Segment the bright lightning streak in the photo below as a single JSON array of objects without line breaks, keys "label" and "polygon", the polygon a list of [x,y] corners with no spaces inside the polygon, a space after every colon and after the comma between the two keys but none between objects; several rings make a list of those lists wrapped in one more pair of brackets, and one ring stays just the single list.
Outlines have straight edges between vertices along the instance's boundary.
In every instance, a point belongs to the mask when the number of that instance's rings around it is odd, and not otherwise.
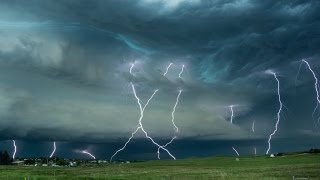
[{"label": "bright lightning streak", "polygon": [[90,153],[84,150],[82,151],[81,152],[81,153],[86,154],[90,156],[94,159],[96,159],[96,157]]},{"label": "bright lightning streak", "polygon": [[256,147],[254,147],[254,151],[255,155],[257,154]]},{"label": "bright lightning streak", "polygon": [[54,154],[56,150],[56,142],[54,140],[53,145],[53,150],[50,156],[51,159]]},{"label": "bright lightning streak", "polygon": [[237,150],[233,147],[232,148],[235,152],[237,155],[238,157],[239,155],[239,154]]},{"label": "bright lightning streak", "polygon": [[275,130],[270,134],[268,141],[268,148],[266,152],[266,154],[268,154],[271,147],[271,143],[270,142],[272,138],[273,134],[274,136],[275,134],[276,133],[278,129],[278,125],[280,120],[280,114],[282,110],[283,105],[281,100],[280,89],[280,83],[278,78],[277,77],[276,73],[272,72],[269,73],[272,73],[277,82],[277,86],[278,100],[280,105],[279,109],[277,113],[277,121],[275,126]]},{"label": "bright lightning streak", "polygon": [[132,72],[133,69],[135,65],[133,64],[135,63],[131,63],[131,66],[129,71],[131,75],[133,75]]},{"label": "bright lightning streak", "polygon": [[252,129],[251,127],[253,134],[255,130],[255,119],[252,124]]},{"label": "bright lightning streak", "polygon": [[[314,72],[307,61],[303,59],[302,62],[306,63],[306,64],[308,68],[312,74],[314,78],[315,82],[315,84],[316,98],[317,102],[316,107],[315,107],[313,112],[312,114],[313,120],[314,118],[314,114],[315,114],[317,109],[318,109],[320,102],[320,97],[318,87],[318,80]],[[319,124],[319,120],[318,118],[318,122]]]},{"label": "bright lightning streak", "polygon": [[167,74],[169,69],[173,64],[174,63],[170,63],[167,67],[165,73],[164,72],[163,76],[167,76],[165,75]]},{"label": "bright lightning streak", "polygon": [[179,130],[174,121],[175,117],[174,113],[175,113],[176,108],[179,102],[179,99],[182,92],[182,90],[179,90],[179,93],[177,97],[176,102],[173,108],[173,110],[171,114],[172,116],[172,124],[174,125],[175,129],[176,132],[180,131]]},{"label": "bright lightning streak", "polygon": [[160,145],[153,140],[144,129],[143,127],[142,120],[144,116],[144,111],[145,109],[148,105],[151,100],[157,92],[159,90],[155,90],[154,92],[145,104],[146,105],[142,106],[140,98],[138,97],[136,93],[135,88],[132,82],[131,83],[132,89],[135,97],[137,101],[140,111],[139,125],[136,129],[132,134],[131,136],[122,148],[117,151],[116,152],[111,158],[110,161],[112,161],[113,157],[118,153],[124,149],[125,149],[126,145],[130,142],[133,137],[138,131],[140,128],[143,133],[144,133],[145,137],[149,139],[152,143],[165,151],[174,159],[176,159],[166,148]]},{"label": "bright lightning streak", "polygon": [[180,77],[178,78],[182,78],[181,75],[183,73],[184,69],[184,65],[183,64],[180,72],[178,76]]},{"label": "bright lightning streak", "polygon": [[233,120],[234,114],[233,107],[234,107],[232,104],[230,107],[229,105],[231,114],[230,119],[230,123],[233,124]]},{"label": "bright lightning streak", "polygon": [[15,140],[12,140],[14,148],[14,150],[12,158],[15,159],[15,155],[16,155],[17,148]]}]

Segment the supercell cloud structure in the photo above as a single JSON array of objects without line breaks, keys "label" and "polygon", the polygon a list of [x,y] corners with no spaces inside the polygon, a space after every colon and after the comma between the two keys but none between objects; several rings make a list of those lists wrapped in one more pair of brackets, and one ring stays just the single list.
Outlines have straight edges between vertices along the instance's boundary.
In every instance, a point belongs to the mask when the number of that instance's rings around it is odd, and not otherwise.
[{"label": "supercell cloud structure", "polygon": [[[145,102],[154,89],[160,89],[145,113],[143,126],[153,138],[166,141],[170,140],[174,134],[171,122],[171,111],[179,90],[183,88],[183,94],[175,113],[175,122],[179,128],[178,141],[241,141],[249,138],[266,140],[274,128],[278,106],[276,89],[277,85],[264,71],[270,68],[276,72],[281,80],[281,93],[283,102],[288,109],[284,113],[277,133],[273,138],[283,139],[306,138],[319,138],[319,131],[314,125],[311,115],[315,105],[313,79],[307,69],[302,67],[296,83],[294,77],[298,71],[301,59],[306,58],[320,79],[319,49],[320,45],[320,2],[315,0],[300,1],[296,0],[272,1],[240,0],[215,1],[195,0],[147,0],[129,1],[79,0],[43,1],[39,0],[21,1],[10,0],[0,2],[0,139],[4,141],[12,139],[23,141],[54,141],[104,143],[120,147],[135,128],[139,114],[134,97],[128,83],[133,82],[141,100]],[[229,104],[235,104],[233,125],[230,121]],[[254,136],[250,135],[252,121],[256,122]],[[134,76],[129,73],[131,63],[135,63]],[[183,63],[185,66],[182,78],[177,78]],[[163,76],[169,63],[173,63],[165,77]],[[143,133],[137,136],[143,139]]]}]

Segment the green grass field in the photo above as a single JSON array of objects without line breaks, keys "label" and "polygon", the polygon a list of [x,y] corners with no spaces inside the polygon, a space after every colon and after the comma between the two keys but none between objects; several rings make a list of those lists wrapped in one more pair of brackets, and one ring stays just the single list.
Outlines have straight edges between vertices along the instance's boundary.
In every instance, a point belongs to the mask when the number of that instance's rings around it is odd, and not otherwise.
[{"label": "green grass field", "polygon": [[197,158],[192,158],[180,160],[159,160],[127,164],[114,164],[101,167],[74,167],[70,168],[64,167],[36,167],[14,166],[0,166],[0,179],[24,179],[28,176],[30,180],[49,179],[184,179],[235,179],[292,179],[293,176],[298,177],[302,177],[312,179],[320,179],[320,154],[302,154],[300,155],[292,155],[284,157],[276,157],[272,158],[264,156],[254,157],[240,157],[240,161],[236,161],[236,157],[219,157]]}]

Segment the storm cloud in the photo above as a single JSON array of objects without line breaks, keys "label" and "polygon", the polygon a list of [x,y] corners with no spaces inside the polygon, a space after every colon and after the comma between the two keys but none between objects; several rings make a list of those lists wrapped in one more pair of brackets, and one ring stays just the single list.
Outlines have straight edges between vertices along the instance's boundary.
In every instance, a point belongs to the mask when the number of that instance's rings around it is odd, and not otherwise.
[{"label": "storm cloud", "polygon": [[[179,127],[178,140],[180,144],[184,142],[221,141],[241,142],[248,138],[265,141],[274,128],[276,115],[279,106],[276,92],[277,84],[273,77],[263,72],[271,69],[279,75],[282,98],[286,108],[282,115],[276,139],[312,138],[319,137],[320,124],[314,124],[311,114],[316,104],[313,77],[303,64],[297,77],[302,57],[308,59],[317,75],[320,74],[319,50],[320,44],[320,2],[316,1],[289,0],[277,1],[235,0],[222,1],[190,0],[140,0],[136,1],[114,0],[75,0],[49,1],[32,0],[28,1],[9,0],[0,2],[0,136],[2,140],[17,139],[23,141],[61,141],[70,142],[105,143],[122,144],[138,124],[139,108],[128,83],[133,82],[143,102],[147,100],[156,88],[160,90],[146,109],[143,121],[146,130],[156,139],[163,141],[170,139],[174,134],[173,127],[170,120],[172,108],[179,90],[183,90],[176,112],[176,123]],[[230,123],[229,105],[236,105],[234,124]],[[169,62],[174,63],[166,77],[162,76]],[[178,76],[182,65],[186,65],[181,80]],[[255,133],[251,134],[251,125],[254,120],[256,126]],[[132,76],[129,72],[131,63],[135,63]],[[138,139],[143,138],[143,134],[138,134]]]}]

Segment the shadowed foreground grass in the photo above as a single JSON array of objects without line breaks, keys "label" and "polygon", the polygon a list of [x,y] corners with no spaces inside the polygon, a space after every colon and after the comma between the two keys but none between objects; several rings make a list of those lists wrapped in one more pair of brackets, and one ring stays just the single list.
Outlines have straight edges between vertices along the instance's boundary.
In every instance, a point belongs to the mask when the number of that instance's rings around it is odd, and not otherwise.
[{"label": "shadowed foreground grass", "polygon": [[138,163],[126,164],[116,164],[100,167],[75,167],[71,168],[43,167],[5,166],[0,166],[0,179],[23,179],[28,176],[30,180],[49,179],[184,179],[259,179],[292,179],[293,176],[298,177],[306,177],[310,179],[320,179],[320,154],[302,154],[300,155],[293,155],[282,157],[278,157],[272,158],[264,156],[254,157],[240,157],[240,161],[236,161],[234,157],[220,157],[194,158],[179,160],[164,160],[150,161]]}]

